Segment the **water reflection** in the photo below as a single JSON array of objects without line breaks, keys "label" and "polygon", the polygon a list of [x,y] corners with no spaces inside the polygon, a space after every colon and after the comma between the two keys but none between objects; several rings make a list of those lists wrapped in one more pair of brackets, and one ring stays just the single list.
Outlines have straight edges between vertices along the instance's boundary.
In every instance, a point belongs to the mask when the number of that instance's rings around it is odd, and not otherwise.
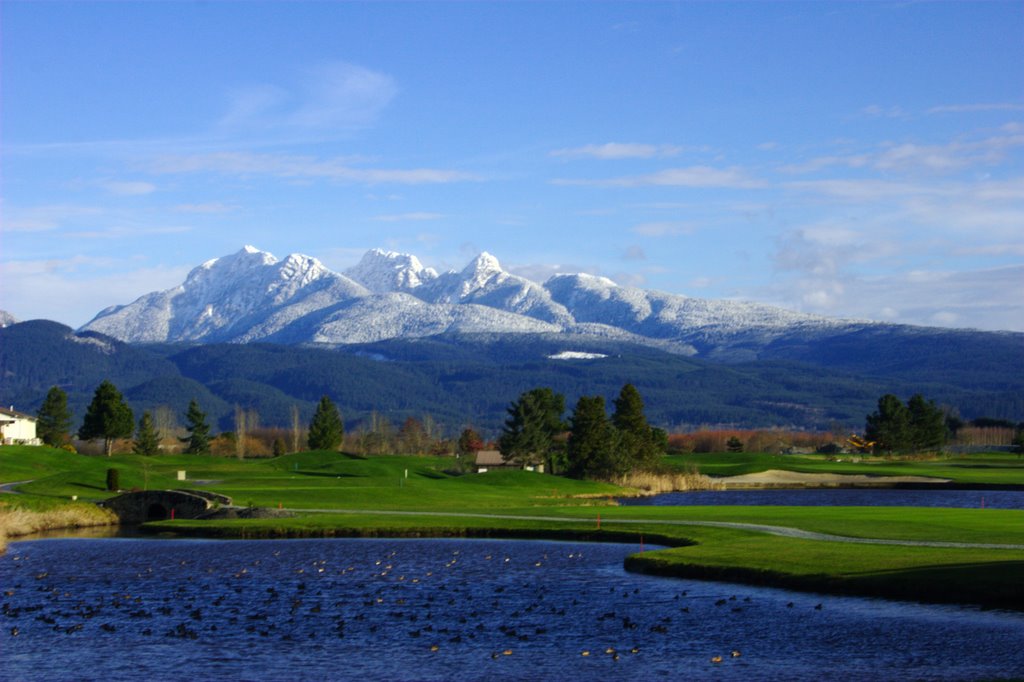
[{"label": "water reflection", "polygon": [[307,540],[295,541],[109,540],[51,540],[16,543],[0,561],[0,580],[4,586],[0,678],[16,680],[89,679],[191,679],[214,676],[235,680],[358,679],[368,680],[557,679],[569,674],[582,679],[819,679],[827,674],[842,679],[966,679],[1024,673],[1024,654],[1018,646],[1024,615],[804,594],[736,585],[635,576],[622,571],[622,558],[637,547],[572,543],[446,540]]}]

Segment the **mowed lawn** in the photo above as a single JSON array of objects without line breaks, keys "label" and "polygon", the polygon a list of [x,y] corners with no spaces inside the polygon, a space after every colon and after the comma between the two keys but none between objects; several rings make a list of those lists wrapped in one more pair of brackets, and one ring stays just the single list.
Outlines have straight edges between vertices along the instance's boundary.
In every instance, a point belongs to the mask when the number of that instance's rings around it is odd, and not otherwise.
[{"label": "mowed lawn", "polygon": [[[214,491],[232,497],[236,505],[306,509],[424,509],[437,510],[478,509],[606,503],[622,491],[617,486],[516,471],[494,471],[483,475],[454,473],[455,461],[451,458],[423,457],[355,457],[336,453],[307,452],[270,459],[246,460],[218,457],[183,455],[148,457],[117,455],[109,458],[77,455],[54,449],[11,446],[0,448],[0,483],[31,480],[17,487],[20,494],[7,502],[29,505],[67,500],[76,495],[82,500],[100,501],[115,494],[105,490],[107,468],[117,468],[122,490],[192,488]],[[178,471],[186,471],[186,481],[177,480]]]}]

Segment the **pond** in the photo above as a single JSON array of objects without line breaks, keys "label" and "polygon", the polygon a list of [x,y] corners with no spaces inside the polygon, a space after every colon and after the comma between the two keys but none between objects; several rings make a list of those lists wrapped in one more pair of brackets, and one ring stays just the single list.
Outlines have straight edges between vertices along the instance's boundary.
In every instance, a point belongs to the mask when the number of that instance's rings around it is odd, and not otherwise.
[{"label": "pond", "polygon": [[666,506],[714,505],[823,506],[893,506],[1024,509],[1024,490],[978,490],[871,488],[798,488],[794,489],[774,489],[699,491],[670,493],[640,498],[625,498],[619,500],[622,505],[642,506],[647,505]]},{"label": "pond", "polygon": [[368,680],[601,679],[728,679],[788,680],[969,679],[1024,675],[1024,614],[799,593],[729,584],[649,577],[625,573],[622,559],[638,547],[564,542],[469,540],[340,540],[224,541],[147,539],[58,539],[17,542],[0,559],[0,582],[3,586],[0,678],[7,680],[93,679]]}]

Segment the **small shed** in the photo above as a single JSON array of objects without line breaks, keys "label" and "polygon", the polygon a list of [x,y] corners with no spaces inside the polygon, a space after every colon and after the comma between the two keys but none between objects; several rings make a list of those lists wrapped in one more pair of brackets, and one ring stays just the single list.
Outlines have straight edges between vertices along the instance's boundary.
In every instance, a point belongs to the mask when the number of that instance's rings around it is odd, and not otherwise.
[{"label": "small shed", "polygon": [[499,450],[481,450],[476,453],[475,466],[476,473],[484,473],[490,470],[499,469],[521,469],[529,471],[544,472],[544,464],[521,466],[513,462],[506,461]]},{"label": "small shed", "polygon": [[475,466],[476,473],[484,473],[493,469],[505,469],[516,468],[513,464],[505,461],[500,451],[494,450],[481,450],[476,453]]},{"label": "small shed", "polygon": [[12,408],[0,408],[0,444],[9,445],[39,445],[41,442],[37,435],[36,427],[37,421],[35,417],[16,411]]}]

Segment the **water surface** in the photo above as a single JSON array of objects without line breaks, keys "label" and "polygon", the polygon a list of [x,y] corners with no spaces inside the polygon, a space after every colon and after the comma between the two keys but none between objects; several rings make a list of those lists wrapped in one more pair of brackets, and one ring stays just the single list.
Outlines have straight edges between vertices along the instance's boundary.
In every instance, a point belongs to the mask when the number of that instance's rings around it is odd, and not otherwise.
[{"label": "water surface", "polygon": [[772,489],[701,491],[670,493],[641,498],[621,499],[620,503],[627,505],[683,506],[692,505],[840,506],[896,506],[974,508],[1024,509],[1024,491],[984,490],[948,490],[877,488],[799,488],[795,489]]},{"label": "water surface", "polygon": [[630,679],[842,680],[971,679],[1024,675],[1024,614],[806,594],[729,584],[637,576],[623,571],[623,558],[638,547],[579,543],[463,540],[346,540],[228,541],[111,539],[65,539],[16,542],[0,560],[0,582],[3,586],[0,677],[5,680],[196,680],[475,680]]}]

